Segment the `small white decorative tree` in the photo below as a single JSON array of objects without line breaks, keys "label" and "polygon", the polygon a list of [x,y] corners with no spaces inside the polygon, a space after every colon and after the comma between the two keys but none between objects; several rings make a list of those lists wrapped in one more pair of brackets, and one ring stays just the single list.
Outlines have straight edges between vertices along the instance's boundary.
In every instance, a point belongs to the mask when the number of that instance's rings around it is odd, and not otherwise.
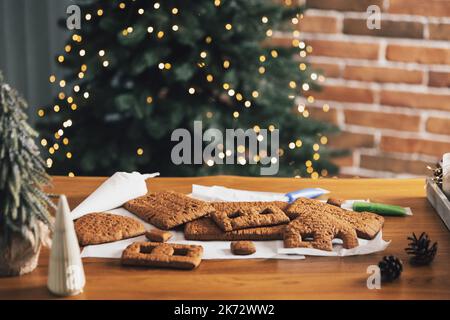
[{"label": "small white decorative tree", "polygon": [[27,121],[27,116],[24,111],[27,107],[25,100],[3,80],[3,76],[0,71],[0,276],[10,276],[19,275],[30,272],[36,267],[40,249],[51,224],[52,219],[48,211],[48,206],[53,204],[42,190],[42,186],[49,183],[49,178],[45,170],[45,164],[41,158],[34,140],[38,135],[30,126]]}]

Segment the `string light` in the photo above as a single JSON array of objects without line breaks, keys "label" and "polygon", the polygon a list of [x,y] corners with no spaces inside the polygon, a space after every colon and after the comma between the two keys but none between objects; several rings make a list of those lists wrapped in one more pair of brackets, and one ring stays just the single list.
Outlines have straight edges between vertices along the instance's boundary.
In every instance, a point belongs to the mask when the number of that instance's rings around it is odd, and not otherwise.
[{"label": "string light", "polygon": [[[297,39],[300,35],[299,30],[293,30],[293,35],[292,46],[300,49],[299,54],[300,57],[305,57],[312,52],[312,47]],[[237,101],[243,101],[243,105],[247,108],[251,108],[252,102],[244,99],[243,95],[231,88],[230,84],[223,82],[223,87],[230,97],[235,97]],[[314,180],[319,177],[319,173],[315,171],[310,160],[305,163],[308,172]],[[289,149],[301,148],[302,144],[302,140],[298,139],[288,144]],[[323,82],[325,77],[316,73],[309,74],[310,80]],[[298,106],[298,110],[305,118],[309,116],[309,112],[302,103]],[[317,143],[313,145],[314,154],[312,158],[317,161],[321,155],[317,152],[321,146]],[[83,63],[78,74],[78,79],[83,79],[87,70],[87,65]],[[170,70],[172,66],[167,62],[160,62],[157,67],[161,70]],[[74,102],[73,97],[68,97],[67,102],[73,111],[77,110],[77,106]],[[291,19],[292,25],[297,25],[303,17],[303,15],[297,15]],[[232,155],[232,150],[227,150],[218,154],[221,159]],[[126,36],[134,32],[134,28],[130,26],[123,30],[123,35]],[[261,157],[267,158],[267,154],[252,155],[255,162],[260,161]],[[82,36],[73,34],[72,41],[82,43]],[[60,139],[65,132],[60,128],[55,134],[55,139]],[[55,144],[49,148],[49,153],[52,154],[59,149],[59,145]],[[230,60],[223,60],[223,69],[229,69],[231,66]],[[324,145],[328,143],[328,138],[325,136],[320,136],[320,144]],[[271,50],[269,57],[278,58],[279,54],[277,50]],[[69,119],[62,123],[64,128],[72,126],[72,120]],[[208,56],[208,51],[200,51],[200,59],[206,59]],[[206,81],[210,83],[214,81],[214,76],[211,74],[206,74]],[[307,83],[303,83],[301,87],[303,91],[309,91],[311,86]],[[302,62],[298,64],[300,71],[306,71],[307,65]],[[251,95],[254,99],[258,98],[260,94],[257,90],[252,90]],[[262,16],[260,21],[264,24],[268,24],[270,19],[266,16]],[[262,66],[258,66],[258,71],[262,76],[266,71],[266,67]],[[68,44],[63,48],[66,53],[72,52],[72,46]],[[165,35],[164,31],[160,30],[156,35],[158,39],[162,39]],[[205,44],[212,44],[212,36],[205,36]],[[79,56],[83,57],[88,54],[84,48],[78,51]],[[225,23],[225,29],[230,32],[234,26],[230,23]],[[294,81],[289,81],[289,87],[294,90],[298,84]],[[66,59],[62,54],[57,57],[58,63],[63,63]],[[259,58],[260,63],[265,63],[268,58],[264,55],[260,55]],[[265,33],[267,37],[273,36],[273,29],[267,29]],[[174,15],[179,14],[179,9],[175,7],[169,10]],[[102,59],[101,63],[104,67],[108,67],[111,62]],[[62,89],[66,86],[66,80],[60,80],[58,83]],[[52,75],[48,78],[51,83],[56,83],[56,75]],[[148,105],[153,104],[153,98],[149,96],[145,99]],[[53,160],[49,158],[45,161],[48,167],[53,166]],[[120,9],[123,10],[127,7],[125,1],[118,4]],[[173,24],[170,29],[175,32],[179,30],[178,24]],[[151,26],[147,26],[147,31],[150,35],[156,30]],[[189,87],[188,91],[191,95],[195,94],[197,90],[193,87]],[[44,117],[45,113],[43,109],[38,109],[38,117]],[[138,148],[136,152],[138,156],[142,156],[144,152],[143,148]],[[161,4],[157,1],[153,6],[156,11],[161,8]],[[306,98],[308,103],[314,103],[314,97],[310,95]],[[84,18],[89,22],[92,18],[92,13],[87,13]],[[328,104],[324,104],[322,108],[324,112],[328,112],[330,108]],[[213,118],[213,112],[209,111],[204,114],[209,119]],[[241,157],[237,159],[240,164],[246,164],[246,159]],[[140,8],[136,12],[142,16],[145,12],[145,8]],[[96,13],[99,17],[104,15],[103,9],[98,9]],[[98,51],[99,57],[104,57],[106,53],[103,49]],[[47,146],[49,142],[45,139],[41,139],[41,146]],[[78,93],[81,89],[79,85],[75,85],[72,90]],[[65,146],[69,144],[69,139],[65,136],[62,142]],[[238,111],[233,111],[233,118],[239,118],[240,115]],[[205,163],[209,166],[214,165],[214,160],[210,159]],[[214,0],[214,5],[217,7],[221,5],[221,0]],[[55,105],[53,109],[58,113],[61,109],[60,105]],[[196,64],[201,68],[207,66],[203,61]],[[328,171],[324,169],[320,171],[322,176],[328,175]],[[59,95],[60,100],[64,100],[65,95],[62,91]],[[65,152],[68,159],[72,158],[72,152]],[[271,124],[268,128],[271,132],[275,130],[275,126]],[[84,92],[83,97],[89,99],[89,92]],[[254,129],[258,134],[260,127],[255,124]],[[275,163],[279,160],[273,156],[270,161]],[[285,152],[280,148],[277,152],[280,156]],[[258,141],[262,141],[264,137],[261,135],[257,136]],[[292,4],[292,0],[285,0],[285,4]],[[68,176],[74,176],[74,172],[69,172]],[[288,96],[293,99],[294,95]],[[241,147],[238,151],[242,151]]]}]

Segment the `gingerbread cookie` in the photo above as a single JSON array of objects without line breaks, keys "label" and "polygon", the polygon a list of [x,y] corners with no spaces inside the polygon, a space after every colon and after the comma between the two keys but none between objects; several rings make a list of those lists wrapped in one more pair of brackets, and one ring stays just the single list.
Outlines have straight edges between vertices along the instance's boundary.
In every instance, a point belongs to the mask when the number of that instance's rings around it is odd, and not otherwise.
[{"label": "gingerbread cookie", "polygon": [[161,229],[168,230],[211,213],[214,209],[211,205],[205,202],[188,197],[185,195],[180,193],[168,191],[150,193],[145,196],[127,202],[123,207],[129,211],[135,214],[139,217]]},{"label": "gingerbread cookie", "polygon": [[299,198],[286,210],[286,214],[293,220],[304,213],[314,213],[321,217],[325,214],[331,215],[336,218],[344,221],[350,224],[356,230],[358,237],[365,239],[373,239],[381,229],[384,223],[384,218],[375,214],[367,212],[355,212],[347,210],[315,200],[303,198]]},{"label": "gingerbread cookie", "polygon": [[[290,222],[285,231],[284,238],[284,246],[287,248],[294,248],[299,247],[314,248],[328,251],[332,251],[332,239],[337,238],[342,239],[344,248],[349,249],[358,246],[358,241],[356,233],[353,227],[346,222],[327,214],[319,215],[313,212],[304,212],[293,221]],[[304,241],[310,237],[311,241]]]},{"label": "gingerbread cookie", "polygon": [[232,253],[235,255],[250,255],[256,252],[256,248],[253,242],[249,241],[235,241],[230,244],[230,248]]},{"label": "gingerbread cookie", "polygon": [[168,268],[179,269],[193,269],[199,266],[203,252],[203,246],[192,245],[174,244],[147,242],[135,242],[127,247],[123,252],[121,260],[123,265],[136,266],[142,266]]},{"label": "gingerbread cookie", "polygon": [[276,206],[270,205],[261,206],[245,205],[242,204],[233,210],[220,210],[216,208],[215,212],[211,213],[211,217],[222,230],[227,232],[241,229],[276,225],[288,223],[290,220],[288,216],[280,209]]},{"label": "gingerbread cookie", "polygon": [[91,213],[81,217],[75,221],[74,225],[78,240],[81,246],[91,245],[111,242],[134,237],[144,234],[145,230],[144,225],[140,222],[132,218],[106,213]]},{"label": "gingerbread cookie", "polygon": [[284,211],[288,208],[289,204],[287,202],[277,201],[270,201],[266,202],[260,201],[253,202],[212,202],[211,204],[217,212],[218,211],[227,213],[231,213],[238,210],[243,207],[252,207],[257,208],[261,210],[268,206],[275,206]]},{"label": "gingerbread cookie", "polygon": [[344,201],[344,200],[336,198],[328,198],[327,203],[328,204],[333,205],[337,207],[341,207]]},{"label": "gingerbread cookie", "polygon": [[157,229],[153,229],[151,230],[146,232],[145,235],[147,239],[153,242],[167,242],[171,237],[172,239],[172,233],[170,233],[170,232]]},{"label": "gingerbread cookie", "polygon": [[206,217],[187,223],[185,226],[184,233],[186,240],[211,241],[221,241],[244,240],[282,240],[284,231],[286,225],[281,225],[266,227],[251,228],[232,231],[230,232],[225,232],[220,229],[211,218]]}]

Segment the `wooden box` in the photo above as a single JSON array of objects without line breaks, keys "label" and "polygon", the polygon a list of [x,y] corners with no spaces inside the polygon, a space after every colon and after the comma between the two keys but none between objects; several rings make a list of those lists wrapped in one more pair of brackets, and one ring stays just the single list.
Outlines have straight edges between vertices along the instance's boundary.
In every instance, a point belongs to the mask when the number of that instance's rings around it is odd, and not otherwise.
[{"label": "wooden box", "polygon": [[428,200],[441,218],[450,231],[450,201],[443,192],[431,178],[427,178],[426,183],[426,191]]}]

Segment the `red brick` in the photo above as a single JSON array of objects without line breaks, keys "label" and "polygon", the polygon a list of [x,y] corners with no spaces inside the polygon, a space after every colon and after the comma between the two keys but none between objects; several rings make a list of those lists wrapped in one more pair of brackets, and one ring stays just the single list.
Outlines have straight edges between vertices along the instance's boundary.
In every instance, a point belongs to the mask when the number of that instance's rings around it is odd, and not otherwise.
[{"label": "red brick", "polygon": [[298,29],[303,32],[329,33],[338,33],[338,28],[337,20],[335,17],[327,16],[308,16],[307,13],[301,21],[300,21]]},{"label": "red brick", "polygon": [[424,16],[429,16],[446,17],[450,16],[450,2],[445,0],[390,0],[388,13],[406,14]]},{"label": "red brick", "polygon": [[387,46],[387,51],[386,56],[388,60],[395,61],[410,62],[414,62],[426,64],[450,64],[450,49],[446,48],[435,48],[431,47],[396,45],[392,44]]},{"label": "red brick", "polygon": [[439,24],[429,24],[429,27],[430,39],[435,40],[450,40],[450,24],[446,24],[443,23]]},{"label": "red brick", "polygon": [[418,175],[427,175],[431,172],[426,167],[431,164],[423,161],[415,160],[404,160],[391,157],[387,155],[374,156],[368,155],[361,155],[360,162],[360,167],[366,169],[378,171],[386,171],[396,173],[406,173]]},{"label": "red brick", "polygon": [[316,56],[343,57],[344,58],[367,59],[374,60],[378,59],[379,48],[378,44],[367,43],[363,43],[347,41],[314,40],[310,40],[306,43],[312,46],[313,50],[312,54]]},{"label": "red brick", "polygon": [[308,110],[310,114],[311,118],[322,121],[334,124],[338,124],[338,119],[337,110],[335,109],[331,109],[327,112],[324,112],[322,108],[316,107],[309,107]]},{"label": "red brick", "polygon": [[429,74],[429,86],[438,87],[450,87],[450,73],[446,72],[438,72],[430,71]]},{"label": "red brick", "polygon": [[349,124],[357,125],[376,128],[384,128],[408,131],[418,131],[419,128],[420,118],[419,116],[414,116],[394,113],[372,112],[356,110],[345,110],[345,122]]},{"label": "red brick", "polygon": [[347,65],[344,70],[344,79],[363,81],[375,82],[388,83],[401,83],[418,84],[422,83],[423,75],[422,71],[408,70],[396,68],[379,67],[361,66],[351,66]]},{"label": "red brick", "polygon": [[401,138],[395,137],[383,136],[381,140],[380,149],[386,152],[411,153],[428,155],[441,157],[442,155],[450,150],[450,142],[445,142],[428,140],[424,140],[408,138]]},{"label": "red brick", "polygon": [[397,106],[401,106],[414,108],[427,109],[433,109],[450,111],[450,94],[438,94],[422,93],[407,91],[396,91],[382,90],[380,96],[381,100],[381,104],[388,105]]},{"label": "red brick", "polygon": [[374,93],[370,89],[350,87],[344,86],[323,86],[321,91],[314,94],[314,97],[319,100],[327,100],[345,102],[350,102],[373,103],[374,101]]},{"label": "red brick", "polygon": [[329,139],[329,146],[335,148],[373,148],[375,143],[374,136],[369,134],[361,134],[344,131],[339,134],[335,136],[331,136]]},{"label": "red brick", "polygon": [[[450,135],[450,119],[448,118],[442,118],[430,117],[427,122],[426,125],[426,130],[430,132],[439,134]],[[450,142],[450,137],[449,140]]]},{"label": "red brick", "polygon": [[406,21],[402,21],[382,20],[380,29],[369,29],[367,26],[367,19],[356,19],[348,18],[344,20],[344,27],[343,31],[345,34],[362,35],[385,37],[406,38],[423,38],[424,25],[419,22]]},{"label": "red brick", "polygon": [[313,69],[314,69],[325,75],[326,77],[337,78],[341,76],[341,69],[339,65],[338,64],[326,63],[313,63],[312,65]]},{"label": "red brick", "polygon": [[348,155],[350,156],[339,157],[333,158],[332,157],[331,162],[339,167],[349,167],[353,166],[354,162],[353,159],[353,155]]},{"label": "red brick", "polygon": [[305,5],[309,8],[324,9],[328,10],[351,11],[366,11],[368,6],[373,5],[378,5],[381,9],[383,6],[383,0],[307,0]]}]

